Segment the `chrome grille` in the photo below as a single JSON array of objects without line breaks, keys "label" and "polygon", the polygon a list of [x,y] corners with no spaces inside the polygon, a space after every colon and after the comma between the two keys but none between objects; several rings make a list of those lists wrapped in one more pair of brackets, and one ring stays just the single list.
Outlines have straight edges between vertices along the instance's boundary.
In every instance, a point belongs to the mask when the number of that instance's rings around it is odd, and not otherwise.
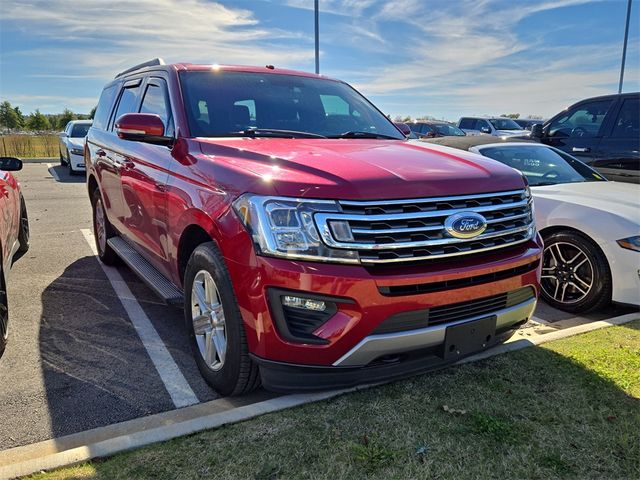
[{"label": "chrome grille", "polygon": [[[357,250],[362,263],[380,263],[412,261],[475,253],[509,246],[529,240],[534,233],[531,202],[525,189],[495,193],[463,196],[381,201],[340,201],[341,212],[317,213],[315,218],[324,241],[329,247]],[[459,239],[451,236],[445,231],[444,223],[448,216],[465,212],[478,212],[487,220],[487,228],[482,234],[470,239]]]}]

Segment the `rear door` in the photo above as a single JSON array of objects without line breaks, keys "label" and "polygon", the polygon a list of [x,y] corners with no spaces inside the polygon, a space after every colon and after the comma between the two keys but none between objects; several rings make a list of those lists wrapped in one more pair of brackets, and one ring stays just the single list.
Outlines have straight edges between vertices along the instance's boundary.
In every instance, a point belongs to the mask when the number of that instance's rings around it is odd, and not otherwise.
[{"label": "rear door", "polygon": [[101,145],[95,152],[99,166],[100,183],[109,220],[114,227],[121,233],[126,233],[125,224],[125,219],[131,215],[130,209],[122,190],[121,175],[126,163],[127,152],[136,143],[119,139],[115,132],[115,121],[124,114],[136,112],[139,106],[142,78],[137,78],[125,82],[120,90],[114,113],[110,118],[107,130],[101,138]]},{"label": "rear door", "polygon": [[607,129],[594,154],[593,166],[610,180],[640,183],[640,95],[623,97],[617,108],[611,112],[612,121],[607,125]]},{"label": "rear door", "polygon": [[[138,142],[128,142],[127,151],[120,173],[121,187],[126,206],[126,213],[123,218],[125,236],[133,243],[134,247],[166,275],[170,275],[167,264],[166,185],[173,160],[170,147]],[[142,98],[137,112],[158,115],[164,123],[166,136],[174,136],[174,120],[165,79],[159,76],[153,76],[148,78],[142,89]]]},{"label": "rear door", "polygon": [[604,99],[583,102],[558,115],[549,122],[545,129],[545,135],[542,141],[547,144],[576,157],[588,164],[593,162],[595,153],[603,136],[603,132],[606,128],[605,120],[608,113],[614,105],[614,99]]},{"label": "rear door", "polygon": [[481,133],[476,126],[477,120],[473,118],[468,118],[464,117],[466,118],[461,118],[458,124],[459,128],[469,135],[478,135]]}]

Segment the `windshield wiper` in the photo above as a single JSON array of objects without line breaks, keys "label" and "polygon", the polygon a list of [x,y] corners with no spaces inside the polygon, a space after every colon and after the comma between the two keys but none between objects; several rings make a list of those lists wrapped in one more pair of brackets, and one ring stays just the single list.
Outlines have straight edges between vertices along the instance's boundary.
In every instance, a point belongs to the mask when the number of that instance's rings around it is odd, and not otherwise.
[{"label": "windshield wiper", "polygon": [[400,140],[399,138],[389,135],[371,132],[357,131],[348,131],[338,135],[331,135],[326,138],[335,138],[354,139],[358,138],[371,139],[387,139]]},{"label": "windshield wiper", "polygon": [[530,186],[545,186],[556,185],[559,183],[557,182],[541,182],[539,183],[533,184]]},{"label": "windshield wiper", "polygon": [[328,138],[322,135],[308,132],[281,129],[261,128],[251,128],[231,133],[233,135],[238,135],[252,137],[265,137],[288,138]]}]

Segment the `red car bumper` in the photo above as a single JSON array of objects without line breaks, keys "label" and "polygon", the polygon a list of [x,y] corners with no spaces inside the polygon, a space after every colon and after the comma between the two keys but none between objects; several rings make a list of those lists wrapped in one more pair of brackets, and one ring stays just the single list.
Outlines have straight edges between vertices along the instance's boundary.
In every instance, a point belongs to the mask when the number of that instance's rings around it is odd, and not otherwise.
[{"label": "red car bumper", "polygon": [[[446,328],[479,317],[497,316],[494,335],[475,350],[488,347],[502,340],[531,315],[539,291],[540,263],[542,243],[539,237],[518,246],[473,258],[460,257],[454,261],[433,263],[419,266],[369,269],[362,266],[327,264],[287,260],[254,255],[248,236],[235,236],[233,255],[225,255],[244,322],[250,352],[255,360],[263,365],[263,370],[318,369],[336,372],[351,370],[348,380],[331,385],[342,386],[363,381],[353,370],[372,365],[381,357],[407,356],[421,350],[442,355]],[[329,318],[312,331],[315,341],[292,339],[282,318],[281,298],[284,294],[322,300],[334,306]],[[492,300],[509,293],[518,292],[520,303],[503,308]],[[442,322],[432,327],[429,321],[420,325],[420,315],[428,315],[438,310]],[[395,335],[396,341],[381,345],[381,335]],[[483,304],[496,306],[494,310],[481,308]],[[452,306],[451,311],[443,310],[443,306]],[[410,373],[411,367],[399,371]],[[295,385],[298,390],[301,386],[299,380]]]}]

